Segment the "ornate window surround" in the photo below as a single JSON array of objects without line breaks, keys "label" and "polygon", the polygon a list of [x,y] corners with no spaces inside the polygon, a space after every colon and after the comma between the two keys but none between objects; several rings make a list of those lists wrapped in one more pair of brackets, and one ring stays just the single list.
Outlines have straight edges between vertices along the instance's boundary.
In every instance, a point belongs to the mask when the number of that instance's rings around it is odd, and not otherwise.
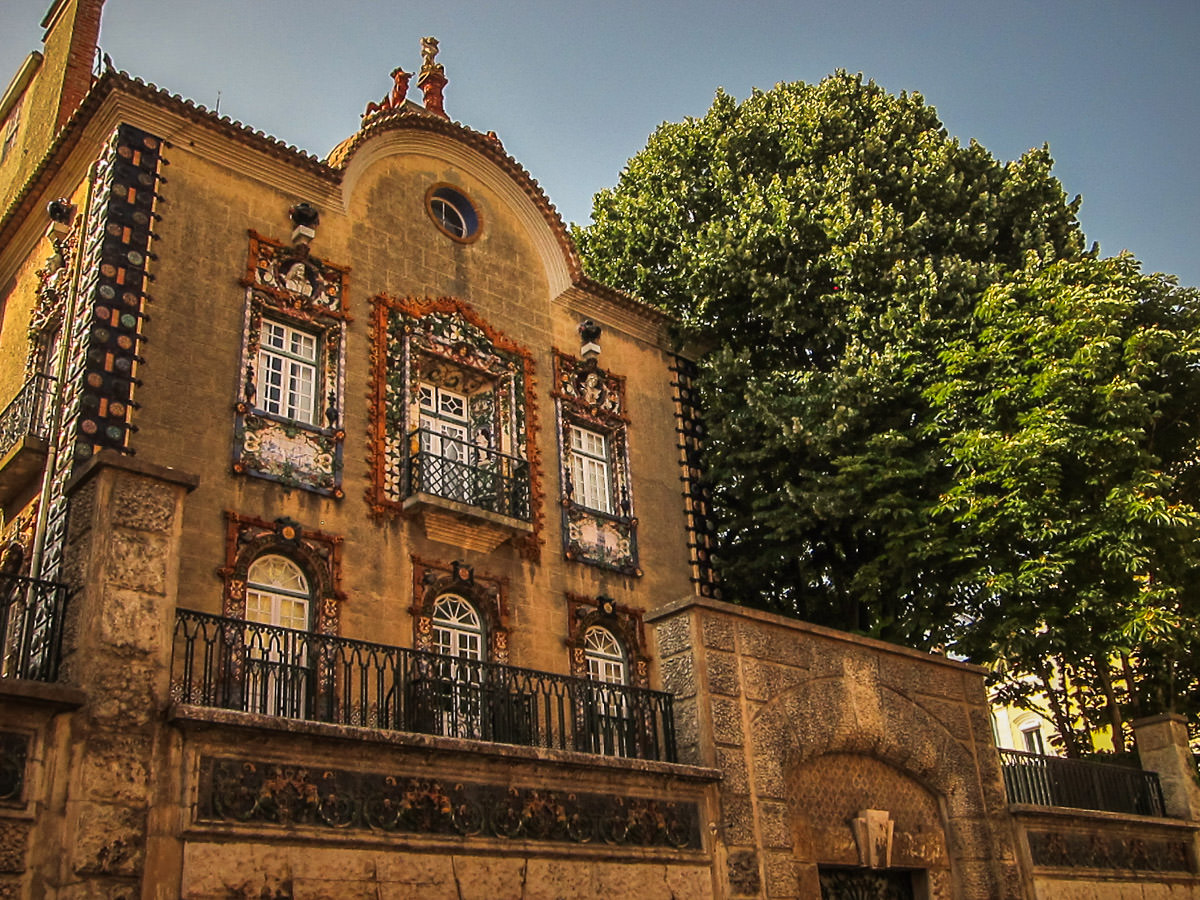
[{"label": "ornate window surround", "polygon": [[315,633],[332,636],[340,635],[340,607],[346,596],[341,587],[342,570],[341,559],[343,537],[305,529],[293,520],[281,518],[272,522],[226,510],[226,561],[216,572],[224,581],[222,616],[244,620],[246,611],[246,589],[249,566],[259,557],[271,554],[283,556],[297,564],[308,578],[313,604],[311,628]]},{"label": "ornate window surround", "polygon": [[[564,556],[569,560],[614,570],[626,575],[641,576],[636,533],[638,521],[633,508],[627,433],[629,420],[626,414],[625,379],[601,369],[592,358],[583,360],[554,349],[554,389],[552,393],[556,403]],[[597,433],[605,438],[611,512],[595,510],[574,501],[571,471],[571,426]]]},{"label": "ornate window surround", "polygon": [[467,303],[452,297],[400,299],[380,294],[372,300],[372,369],[368,453],[371,480],[365,495],[373,516],[406,517],[404,469],[409,438],[417,423],[412,420],[417,398],[420,363],[447,365],[496,382],[499,401],[496,451],[523,459],[528,463],[529,481],[530,532],[514,536],[511,540],[524,560],[539,560],[544,519],[540,454],[536,440],[539,424],[534,388],[535,370],[532,353],[487,324]]},{"label": "ornate window surround", "polygon": [[474,574],[474,568],[459,560],[448,563],[426,560],[412,555],[413,577],[413,604],[410,610],[414,625],[413,648],[420,651],[433,652],[433,610],[437,599],[446,594],[456,594],[471,603],[482,620],[485,646],[483,661],[504,664],[509,662],[507,590],[507,579]]},{"label": "ornate window surround", "polygon": [[568,636],[566,643],[570,653],[571,675],[582,678],[588,678],[585,637],[589,627],[597,626],[607,629],[619,640],[627,656],[627,683],[640,688],[649,687],[649,656],[646,650],[645,632],[642,612],[638,609],[620,604],[611,598],[602,595],[592,598],[567,592]]},{"label": "ornate window surround", "polygon": [[[240,283],[246,288],[246,305],[240,370],[243,374],[237,402],[233,459],[233,471],[341,499],[343,437],[341,405],[345,394],[345,346],[347,323],[352,320],[345,306],[345,288],[349,269],[313,258],[304,242],[288,246],[250,231],[247,269]],[[314,336],[317,342],[316,383],[314,390],[318,423],[307,423],[275,415],[258,406],[260,338],[264,319]]]}]

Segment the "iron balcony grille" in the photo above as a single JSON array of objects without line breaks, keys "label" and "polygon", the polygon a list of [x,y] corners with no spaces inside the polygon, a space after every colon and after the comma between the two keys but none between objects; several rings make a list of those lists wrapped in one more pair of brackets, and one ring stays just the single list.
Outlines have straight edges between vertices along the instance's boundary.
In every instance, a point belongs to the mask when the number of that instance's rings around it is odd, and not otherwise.
[{"label": "iron balcony grille", "polygon": [[172,660],[172,692],[174,700],[186,704],[392,731],[415,732],[493,742],[673,762],[677,761],[671,694],[271,626],[178,609]]},{"label": "iron balcony grille", "polygon": [[25,383],[18,393],[0,415],[0,457],[4,456],[26,436],[32,436],[45,440],[49,440],[52,390],[55,379],[48,375],[38,374]]},{"label": "iron balcony grille", "polygon": [[48,682],[57,680],[61,652],[62,628],[68,593],[63,584],[15,576],[0,576],[0,634],[3,640],[3,657],[0,661],[0,677]]},{"label": "iron balcony grille", "polygon": [[523,521],[531,521],[529,462],[523,459],[424,428],[419,428],[410,433],[408,455],[406,461],[406,496],[424,493]]},{"label": "iron balcony grille", "polygon": [[1006,791],[1010,802],[1047,806],[1076,808],[1161,817],[1165,815],[1163,794],[1157,773],[1117,765],[1055,757],[1020,751],[1000,749]]}]

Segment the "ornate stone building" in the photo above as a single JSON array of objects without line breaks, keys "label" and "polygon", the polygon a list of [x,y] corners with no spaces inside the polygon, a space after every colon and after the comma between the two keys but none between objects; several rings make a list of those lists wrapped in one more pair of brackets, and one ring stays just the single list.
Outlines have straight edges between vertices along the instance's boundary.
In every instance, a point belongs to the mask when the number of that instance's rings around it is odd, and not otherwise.
[{"label": "ornate stone building", "polygon": [[[732,607],[718,598],[690,364],[671,343],[663,313],[585,278],[567,231],[545,195],[497,139],[449,120],[436,40],[425,38],[416,73],[396,69],[390,94],[366,107],[360,129],[321,160],[110,68],[92,70],[102,0],[57,0],[46,15],[44,52],[32,54],[0,101],[4,143],[0,171],[0,399],[0,501],[3,535],[0,695],[0,897],[609,897],[842,896],[1029,897],[1074,845],[1031,851],[1064,832],[1049,825],[1029,840],[1007,803],[978,669]],[[1194,827],[1156,817],[1140,861],[1186,885],[1195,869]]]}]

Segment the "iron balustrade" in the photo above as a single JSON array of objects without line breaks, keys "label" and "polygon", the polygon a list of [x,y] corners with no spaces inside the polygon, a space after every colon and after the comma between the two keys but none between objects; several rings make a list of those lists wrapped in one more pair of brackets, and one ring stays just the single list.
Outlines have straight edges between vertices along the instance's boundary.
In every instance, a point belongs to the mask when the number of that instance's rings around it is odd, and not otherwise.
[{"label": "iron balustrade", "polygon": [[52,682],[57,679],[61,655],[62,629],[68,595],[67,587],[59,583],[16,576],[0,576],[0,633],[3,655],[0,661],[0,677]]},{"label": "iron balustrade", "polygon": [[0,457],[6,454],[26,436],[34,436],[47,441],[50,437],[52,389],[55,379],[49,375],[39,374],[28,380],[0,415]]},{"label": "iron balustrade", "polygon": [[172,665],[172,694],[177,703],[394,731],[415,732],[484,741],[673,762],[677,760],[672,696],[668,693],[266,625],[188,610],[177,610]]},{"label": "iron balustrade", "polygon": [[419,428],[410,433],[408,456],[406,460],[406,495],[423,493],[459,502],[477,508],[524,521],[531,521],[529,462],[523,459],[425,428]]},{"label": "iron balustrade", "polygon": [[1021,751],[1001,749],[1000,753],[1006,791],[1010,802],[1038,805],[1107,811],[1140,815],[1165,816],[1165,809],[1162,791],[1157,773],[1117,765],[1049,756]]}]

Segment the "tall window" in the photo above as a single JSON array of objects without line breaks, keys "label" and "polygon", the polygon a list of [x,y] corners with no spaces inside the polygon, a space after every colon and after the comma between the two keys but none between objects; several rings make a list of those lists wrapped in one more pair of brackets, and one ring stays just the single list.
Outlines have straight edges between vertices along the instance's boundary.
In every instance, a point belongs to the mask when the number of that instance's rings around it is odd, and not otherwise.
[{"label": "tall window", "polygon": [[432,618],[433,650],[442,656],[434,666],[434,677],[428,684],[417,684],[418,696],[416,706],[421,710],[418,729],[448,736],[475,739],[484,738],[484,711],[485,707],[483,666],[470,662],[483,659],[483,630],[478,612],[469,602],[456,594],[445,594],[435,601]]},{"label": "tall window", "polygon": [[258,365],[258,395],[260,408],[271,414],[311,425],[317,425],[318,344],[316,336],[264,317],[262,321]]},{"label": "tall window", "polygon": [[[260,714],[296,718],[305,717],[310,690],[307,645],[307,636],[295,632],[308,632],[311,593],[308,580],[300,568],[289,559],[276,555],[267,555],[255,560],[247,570],[246,621],[276,628],[247,628],[245,633],[246,655],[246,710]],[[281,632],[278,628],[295,630]]]},{"label": "tall window", "polygon": [[603,434],[574,425],[569,425],[569,470],[574,491],[573,498],[575,502],[585,507],[608,514],[613,513],[610,485],[608,439]]}]

